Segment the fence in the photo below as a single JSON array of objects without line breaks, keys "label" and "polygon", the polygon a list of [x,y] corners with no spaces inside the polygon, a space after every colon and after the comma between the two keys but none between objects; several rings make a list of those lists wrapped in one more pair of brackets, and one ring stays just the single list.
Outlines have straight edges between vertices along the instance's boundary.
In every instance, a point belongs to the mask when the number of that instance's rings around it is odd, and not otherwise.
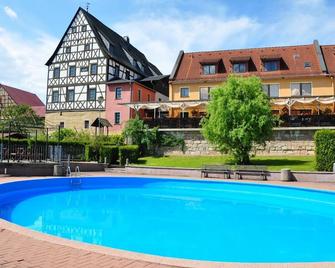
[{"label": "fence", "polygon": [[[59,136],[57,141],[49,141],[49,133],[58,129],[46,128],[39,126],[24,126],[24,131],[22,131],[22,125],[20,131],[18,131],[9,124],[8,126],[2,127],[0,141],[0,162],[58,162],[67,160],[70,155],[70,160],[84,160],[85,156],[85,144],[82,144],[70,142],[61,142]],[[39,140],[39,136],[43,136],[43,141]]]}]

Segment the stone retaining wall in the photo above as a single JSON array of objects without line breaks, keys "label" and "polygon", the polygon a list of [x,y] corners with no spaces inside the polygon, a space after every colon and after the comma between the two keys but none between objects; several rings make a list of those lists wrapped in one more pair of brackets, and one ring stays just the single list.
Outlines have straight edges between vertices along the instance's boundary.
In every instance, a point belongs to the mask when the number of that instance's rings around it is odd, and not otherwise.
[{"label": "stone retaining wall", "polygon": [[[254,150],[257,155],[314,155],[314,146],[313,137],[316,130],[321,128],[316,127],[314,128],[279,128],[274,130],[273,138],[266,144],[265,148],[257,147]],[[164,130],[160,130],[174,135],[183,136],[185,141],[184,153],[179,147],[173,148],[165,148],[161,150],[161,153],[165,155],[180,155],[184,154],[189,155],[220,155],[204,138],[198,129],[174,129]],[[331,129],[335,129],[335,128],[328,128]]]}]

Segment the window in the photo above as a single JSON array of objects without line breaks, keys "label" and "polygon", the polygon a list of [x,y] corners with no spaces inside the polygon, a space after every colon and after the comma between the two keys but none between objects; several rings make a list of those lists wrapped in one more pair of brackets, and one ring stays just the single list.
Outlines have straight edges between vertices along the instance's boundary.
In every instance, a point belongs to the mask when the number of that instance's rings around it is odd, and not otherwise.
[{"label": "window", "polygon": [[115,77],[119,77],[119,67],[120,66],[116,65],[114,71],[114,75]]},{"label": "window", "polygon": [[66,101],[69,102],[74,102],[75,96],[75,90],[73,89],[67,89],[66,96]]},{"label": "window", "polygon": [[114,117],[114,124],[120,124],[121,119],[120,118],[120,112],[115,112]]},{"label": "window", "polygon": [[189,112],[180,112],[180,118],[189,118]]},{"label": "window", "polygon": [[234,63],[233,66],[233,72],[236,73],[242,73],[247,72],[247,63]]},{"label": "window", "polygon": [[115,87],[115,99],[121,99],[122,97],[122,88],[121,87],[117,87],[116,89]]},{"label": "window", "polygon": [[130,78],[130,72],[131,71],[127,70],[125,76],[127,77],[125,77],[128,81]]},{"label": "window", "polygon": [[75,77],[76,75],[76,66],[70,66],[69,69],[69,76],[71,77]]},{"label": "window", "polygon": [[291,83],[291,92],[292,96],[311,96],[312,90],[312,84],[310,83]]},{"label": "window", "polygon": [[149,93],[147,96],[147,101],[150,102],[151,100],[151,95]]},{"label": "window", "polygon": [[184,98],[185,97],[189,97],[189,88],[183,87],[185,88],[180,88],[180,97]]},{"label": "window", "polygon": [[89,128],[89,120],[85,120],[84,123],[84,128],[87,129]]},{"label": "window", "polygon": [[109,44],[109,51],[112,55],[114,51],[114,46],[111,44]]},{"label": "window", "polygon": [[210,89],[212,88],[208,87],[201,87],[200,90],[200,100],[208,100],[209,98]]},{"label": "window", "polygon": [[69,46],[65,48],[65,52],[67,53],[71,53],[71,46]]},{"label": "window", "polygon": [[263,84],[262,86],[265,93],[270,97],[279,97],[279,93],[280,85],[278,84]]},{"label": "window", "polygon": [[98,69],[98,68],[97,64],[91,64],[91,70],[90,74],[93,75],[97,75]]},{"label": "window", "polygon": [[304,68],[310,68],[311,66],[311,62],[304,62]]},{"label": "window", "polygon": [[91,48],[90,44],[85,44],[84,47],[84,51],[86,51],[90,50],[90,46]]},{"label": "window", "polygon": [[58,67],[54,68],[53,73],[53,78],[56,79],[60,78],[60,69],[61,68]]},{"label": "window", "polygon": [[88,72],[89,68],[86,66],[80,68],[80,72]]},{"label": "window", "polygon": [[52,90],[52,103],[58,103],[59,101],[59,91],[58,90],[54,90],[53,92]]},{"label": "window", "polygon": [[72,33],[76,33],[77,31],[77,27],[72,27]]},{"label": "window", "polygon": [[216,72],[216,66],[214,65],[203,65],[203,74],[206,75],[215,74]]},{"label": "window", "polygon": [[88,88],[87,97],[87,99],[88,101],[92,101],[96,100],[96,88]]},{"label": "window", "polygon": [[64,122],[60,122],[59,126],[60,128],[64,128],[65,126]]},{"label": "window", "polygon": [[278,60],[273,60],[269,61],[265,61],[264,64],[264,71],[268,72],[272,71],[276,71],[280,69],[280,61]]},{"label": "window", "polygon": [[84,24],[81,28],[82,31],[85,32],[87,31],[87,26],[85,25]]},{"label": "window", "polygon": [[138,101],[141,101],[141,98],[142,92],[140,88],[138,91]]}]

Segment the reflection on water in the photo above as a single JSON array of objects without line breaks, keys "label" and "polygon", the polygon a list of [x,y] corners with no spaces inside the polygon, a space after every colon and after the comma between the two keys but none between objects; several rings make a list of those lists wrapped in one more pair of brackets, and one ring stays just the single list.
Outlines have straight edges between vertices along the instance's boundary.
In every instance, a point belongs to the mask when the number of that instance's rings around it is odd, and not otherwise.
[{"label": "reflection on water", "polygon": [[164,184],[154,184],[149,187],[135,188],[92,189],[47,193],[29,197],[22,201],[3,205],[0,210],[0,216],[16,223],[38,231],[71,239],[118,248],[166,256],[223,261],[239,261],[256,262],[274,261],[278,262],[291,261],[335,260],[335,252],[332,245],[335,240],[335,198],[320,206],[318,194],[311,199],[291,197],[278,197],[280,193],[276,189],[271,193],[252,192],[247,188],[239,193],[231,186],[219,190],[196,186],[191,183],[184,183],[182,188],[180,183],[172,182]]}]

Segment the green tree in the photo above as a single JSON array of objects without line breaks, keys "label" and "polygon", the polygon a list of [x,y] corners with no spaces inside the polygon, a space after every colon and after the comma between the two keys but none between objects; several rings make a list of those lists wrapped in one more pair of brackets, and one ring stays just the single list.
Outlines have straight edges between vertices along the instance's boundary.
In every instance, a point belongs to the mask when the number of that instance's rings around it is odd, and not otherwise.
[{"label": "green tree", "polygon": [[43,125],[43,120],[34,112],[30,106],[21,104],[22,105],[12,105],[4,108],[1,112],[1,116],[0,127],[8,131],[10,125],[10,130],[13,132],[23,133],[27,133],[29,128]]},{"label": "green tree", "polygon": [[145,154],[147,148],[150,141],[150,136],[148,126],[137,116],[133,119],[131,119],[127,121],[124,129],[122,133],[122,134],[127,142],[139,146],[141,154]]},{"label": "green tree", "polygon": [[271,137],[274,121],[268,96],[263,92],[262,87],[261,80],[254,76],[246,78],[234,76],[229,76],[226,82],[211,92],[211,99],[208,106],[208,117],[202,121],[203,134],[206,139],[215,146],[223,153],[229,153],[233,156],[235,161],[240,164],[246,164],[250,163],[250,151],[254,145],[264,145],[266,141]]}]

